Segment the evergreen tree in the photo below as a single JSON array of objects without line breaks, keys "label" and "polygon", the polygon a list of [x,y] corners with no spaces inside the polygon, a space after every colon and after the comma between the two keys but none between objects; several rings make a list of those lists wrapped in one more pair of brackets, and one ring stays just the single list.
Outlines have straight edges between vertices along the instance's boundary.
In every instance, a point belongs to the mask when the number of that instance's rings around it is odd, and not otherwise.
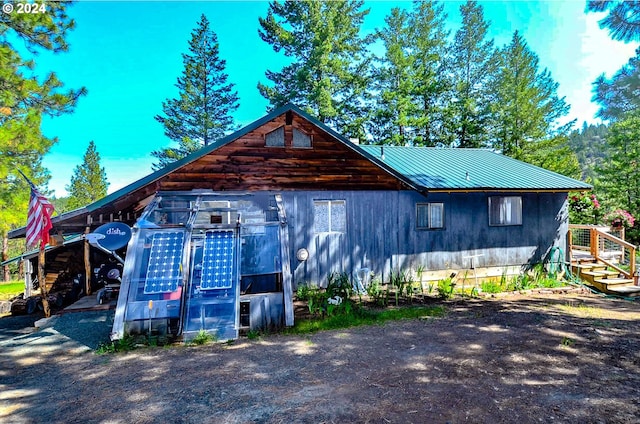
[{"label": "evergreen tree", "polygon": [[585,121],[581,130],[573,130],[569,136],[569,144],[572,150],[576,155],[580,165],[581,171],[581,180],[594,182],[597,176],[596,168],[602,165],[606,157],[606,139],[608,127],[604,124],[594,125],[588,125]]},{"label": "evergreen tree", "polygon": [[369,130],[378,143],[403,145],[408,144],[433,146],[438,143],[451,144],[450,129],[449,105],[451,98],[451,86],[447,76],[447,32],[445,28],[446,15],[442,4],[435,2],[424,2],[416,1],[409,12],[395,7],[385,19],[386,27],[377,30],[377,36],[382,42],[385,48],[384,56],[379,58],[379,66],[374,69],[372,86],[376,96],[376,102]]},{"label": "evergreen tree", "polygon": [[609,120],[614,121],[623,117],[626,113],[636,110],[640,107],[640,98],[637,94],[638,87],[640,83],[640,47],[636,51],[636,56],[629,59],[628,63],[615,73],[611,79],[607,79],[604,74],[599,76],[593,84],[593,96],[592,101],[596,102],[601,106],[596,115],[604,120]]},{"label": "evergreen tree", "polygon": [[436,1],[425,1],[414,1],[409,23],[411,31],[410,36],[410,48],[415,58],[414,65],[414,89],[413,96],[415,104],[419,111],[412,121],[412,125],[416,131],[415,144],[431,146],[441,143],[448,145],[452,144],[453,138],[448,130],[450,119],[448,115],[448,106],[451,101],[451,87],[448,68],[447,39],[449,33],[445,28],[445,21],[447,17],[442,4]]},{"label": "evergreen tree", "polygon": [[[28,56],[35,56],[39,49],[56,53],[67,51],[66,35],[74,26],[74,21],[67,16],[66,9],[70,2],[49,2],[46,13],[34,14],[0,14],[0,236],[5,247],[7,232],[25,224],[30,191],[27,184],[16,170],[21,169],[37,186],[48,182],[49,174],[41,165],[42,158],[57,140],[43,136],[41,129],[42,115],[55,116],[73,111],[79,97],[87,91],[83,88],[76,90],[65,90],[61,81],[52,73],[43,76],[36,73],[35,62]],[[3,247],[2,259],[7,260],[8,250]],[[14,45],[21,43],[27,48],[16,49]],[[5,267],[2,277],[6,279],[8,271]]]},{"label": "evergreen tree", "polygon": [[413,67],[416,57],[411,53],[410,42],[409,16],[407,12],[395,7],[385,19],[386,27],[382,29],[378,29],[376,35],[382,42],[385,48],[385,56],[379,59],[379,65],[373,68],[372,84],[377,99],[369,130],[376,143],[385,144],[403,145],[414,142],[414,134],[413,129],[410,125],[412,117],[416,116],[417,108],[413,101],[414,85]]},{"label": "evergreen tree", "polygon": [[70,184],[66,188],[70,195],[67,204],[67,208],[74,209],[85,206],[93,202],[106,196],[109,183],[107,181],[105,169],[100,166],[100,156],[96,149],[95,143],[91,141],[83,157],[83,163],[75,167]]},{"label": "evergreen tree", "polygon": [[189,53],[182,55],[184,69],[181,77],[177,79],[176,86],[179,90],[179,96],[174,99],[169,99],[162,103],[164,115],[158,115],[154,118],[163,125],[167,137],[178,144],[178,148],[168,147],[151,153],[160,161],[153,165],[154,169],[159,169],[199,149],[223,137],[236,128],[232,114],[239,107],[239,99],[233,84],[228,82],[228,76],[225,72],[226,61],[219,58],[219,45],[216,34],[210,27],[208,19],[203,13],[189,41]]},{"label": "evergreen tree", "polygon": [[492,96],[489,87],[490,80],[495,71],[493,40],[486,40],[489,24],[484,20],[483,9],[476,1],[468,1],[459,8],[462,16],[462,27],[456,32],[452,49],[452,65],[451,69],[453,81],[454,97],[452,104],[452,130],[455,134],[457,147],[484,147],[488,145],[489,139]]},{"label": "evergreen tree", "polygon": [[622,0],[617,1],[603,0],[598,0],[594,1],[587,1],[586,12],[608,12],[607,16],[599,21],[600,28],[607,28],[612,38],[615,40],[626,42],[640,41],[640,2],[636,1]]},{"label": "evergreen tree", "polygon": [[272,45],[275,52],[281,52],[292,61],[278,72],[268,70],[265,75],[271,84],[258,83],[259,92],[269,101],[271,109],[291,102],[295,103],[322,122],[330,125],[346,136],[363,138],[366,115],[362,111],[367,83],[367,72],[369,61],[366,56],[366,48],[368,41],[360,36],[360,28],[369,10],[361,10],[364,3],[360,0],[322,1],[309,0],[286,2],[271,1],[266,18],[259,18],[260,27],[259,32],[261,39]]},{"label": "evergreen tree", "polygon": [[539,71],[538,58],[529,48],[525,41],[516,30],[510,44],[497,53],[498,70],[492,85],[496,97],[492,107],[495,125],[492,147],[509,156],[570,176],[579,176],[579,166],[575,156],[568,146],[567,134],[573,122],[562,125],[558,121],[568,113],[569,108],[564,99],[557,96],[557,84],[552,78],[548,70]]},{"label": "evergreen tree", "polygon": [[640,113],[636,112],[630,114],[624,119],[611,125],[606,140],[607,158],[598,169],[600,178],[597,182],[597,188],[603,190],[606,194],[607,201],[610,205],[623,208],[632,213],[636,217],[640,216]]}]

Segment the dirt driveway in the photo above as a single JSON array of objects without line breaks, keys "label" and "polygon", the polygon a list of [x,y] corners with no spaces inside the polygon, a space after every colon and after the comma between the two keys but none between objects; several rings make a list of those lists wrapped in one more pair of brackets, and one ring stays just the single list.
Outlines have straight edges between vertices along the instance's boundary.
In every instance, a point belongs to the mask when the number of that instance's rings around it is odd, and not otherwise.
[{"label": "dirt driveway", "polygon": [[123,354],[97,356],[73,339],[58,343],[59,349],[34,346],[30,352],[0,345],[0,422],[182,423],[323,422],[419,423],[638,422],[640,415],[640,302],[630,302],[587,295],[542,295],[537,296],[449,303],[446,317],[394,322],[389,324],[318,333],[307,337],[273,336],[254,341],[244,339],[229,345],[143,349]]}]

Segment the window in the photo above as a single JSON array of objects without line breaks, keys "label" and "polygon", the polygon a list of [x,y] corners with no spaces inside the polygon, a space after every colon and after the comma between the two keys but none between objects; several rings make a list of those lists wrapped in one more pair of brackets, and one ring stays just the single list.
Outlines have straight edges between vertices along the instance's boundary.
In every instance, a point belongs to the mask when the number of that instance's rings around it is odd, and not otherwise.
[{"label": "window", "polygon": [[293,131],[293,139],[292,143],[294,148],[310,148],[311,146],[311,136],[300,131],[294,128]]},{"label": "window", "polygon": [[440,229],[444,228],[444,203],[418,203],[416,206],[416,229]]},{"label": "window", "polygon": [[284,147],[285,143],[284,142],[284,127],[279,127],[279,128],[265,135],[265,145],[268,147]]},{"label": "window", "polygon": [[319,201],[314,201],[314,233],[346,233],[346,201],[342,200],[321,200]]},{"label": "window", "polygon": [[522,225],[522,198],[519,196],[493,196],[489,198],[489,226],[495,226]]}]

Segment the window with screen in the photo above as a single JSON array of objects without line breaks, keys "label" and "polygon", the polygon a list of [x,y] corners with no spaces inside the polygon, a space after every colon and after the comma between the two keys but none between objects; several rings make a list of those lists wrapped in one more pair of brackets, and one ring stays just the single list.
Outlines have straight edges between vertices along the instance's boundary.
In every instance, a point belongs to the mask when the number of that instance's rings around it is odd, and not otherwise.
[{"label": "window with screen", "polygon": [[314,202],[314,233],[346,233],[346,201],[342,200],[319,200]]},{"label": "window with screen", "polygon": [[491,196],[488,203],[489,213],[489,226],[499,226],[522,225],[522,198],[519,196]]},{"label": "window with screen", "polygon": [[293,138],[292,143],[294,148],[311,148],[311,136],[298,130],[294,128],[293,131]]},{"label": "window with screen", "polygon": [[265,135],[265,145],[268,147],[284,147],[285,144],[284,139],[284,127],[279,127],[279,128]]},{"label": "window with screen", "polygon": [[418,203],[416,206],[416,229],[440,229],[444,228],[444,203]]}]

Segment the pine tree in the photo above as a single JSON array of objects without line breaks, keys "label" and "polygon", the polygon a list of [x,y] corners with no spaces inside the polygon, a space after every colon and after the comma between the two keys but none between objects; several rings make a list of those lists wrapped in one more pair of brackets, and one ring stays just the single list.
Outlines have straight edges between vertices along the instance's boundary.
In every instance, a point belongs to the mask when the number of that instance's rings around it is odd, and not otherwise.
[{"label": "pine tree", "polygon": [[640,98],[637,94],[638,84],[640,80],[640,47],[636,51],[636,56],[629,59],[628,63],[615,73],[611,79],[607,79],[604,74],[599,76],[593,84],[593,96],[592,101],[596,102],[601,106],[596,115],[604,120],[614,121],[623,118],[626,113],[640,109]]},{"label": "pine tree", "polygon": [[163,125],[167,137],[178,144],[178,148],[168,147],[151,153],[160,161],[153,165],[154,169],[159,169],[223,137],[237,128],[232,115],[239,106],[239,99],[233,84],[228,82],[228,76],[225,72],[226,61],[219,58],[219,45],[216,33],[211,28],[208,20],[203,13],[189,41],[189,53],[182,55],[184,69],[181,77],[177,79],[176,86],[179,90],[179,96],[174,99],[169,99],[162,103],[164,115],[158,115],[154,118]]},{"label": "pine tree", "polygon": [[608,12],[607,16],[599,21],[600,28],[607,28],[612,39],[625,42],[640,41],[640,2],[627,0],[621,1],[598,0],[594,1],[587,1],[586,12]]},{"label": "pine tree", "polygon": [[75,167],[70,184],[66,188],[69,193],[69,197],[67,207],[73,209],[85,206],[93,202],[106,196],[108,185],[105,169],[100,166],[100,156],[96,149],[95,143],[91,141],[83,157],[83,163]]},{"label": "pine tree", "polygon": [[385,48],[385,55],[378,59],[380,65],[373,68],[372,87],[377,94],[375,110],[368,128],[376,143],[385,144],[403,145],[414,142],[414,133],[410,123],[411,118],[416,115],[417,109],[413,101],[414,86],[413,65],[415,61],[415,56],[411,54],[410,41],[409,14],[405,11],[395,7],[385,19],[386,27],[377,30],[376,35],[382,42]]},{"label": "pine tree", "polygon": [[[67,16],[66,12],[69,2],[51,2],[47,5],[47,13],[35,14],[0,14],[0,237],[5,245],[8,231],[25,224],[30,190],[27,184],[16,170],[21,169],[35,184],[42,186],[48,181],[49,175],[42,165],[42,158],[57,140],[43,136],[41,129],[42,115],[55,116],[73,111],[79,97],[86,93],[85,89],[67,90],[54,73],[38,76],[35,62],[28,56],[35,57],[36,49],[59,53],[67,50],[66,36],[74,26],[74,21]],[[7,260],[7,250],[3,247],[2,259]],[[5,266],[2,278],[7,278],[8,270]],[[17,50],[13,45],[22,45]]]},{"label": "pine tree", "polygon": [[452,126],[451,130],[455,133],[456,145],[460,147],[486,147],[489,141],[492,95],[489,85],[492,76],[495,72],[493,40],[487,40],[489,22],[484,20],[483,9],[476,1],[468,1],[460,7],[462,18],[462,27],[456,32],[452,49],[452,64],[451,69],[454,100],[451,104],[452,109]]},{"label": "pine tree", "polygon": [[367,83],[367,71],[369,63],[366,53],[367,40],[360,36],[360,28],[369,10],[361,10],[364,3],[360,0],[332,1],[317,1],[313,0],[293,1],[288,0],[283,3],[276,1],[270,2],[267,17],[259,19],[260,26],[259,35],[266,42],[272,45],[275,52],[281,52],[292,61],[278,72],[268,70],[265,75],[271,84],[258,83],[259,92],[269,101],[271,108],[278,107],[292,101],[324,123],[327,123],[346,136],[363,138],[365,115],[362,111]]},{"label": "pine tree", "polygon": [[536,54],[530,50],[525,40],[516,31],[510,44],[497,53],[498,70],[492,85],[496,97],[492,109],[495,125],[492,147],[506,155],[568,175],[579,175],[579,168],[577,160],[569,148],[566,136],[573,122],[560,125],[558,121],[568,113],[569,108],[564,99],[557,96],[557,84],[552,78],[548,70],[539,70],[539,60]]},{"label": "pine tree", "polygon": [[640,216],[640,112],[635,112],[628,115],[625,119],[612,124],[609,128],[606,140],[607,158],[597,170],[599,174],[598,187],[604,191],[609,202],[630,212],[636,217]]},{"label": "pine tree", "polygon": [[450,118],[448,105],[451,99],[451,86],[448,78],[447,61],[447,39],[448,33],[445,28],[446,15],[442,4],[435,2],[425,2],[415,1],[410,11],[404,11],[398,8],[392,9],[391,14],[385,18],[385,27],[377,30],[376,35],[382,42],[385,48],[384,56],[378,58],[379,66],[374,68],[372,85],[376,98],[372,119],[368,129],[377,142],[385,144],[412,144],[432,146],[439,143],[450,144],[451,138],[448,129]]},{"label": "pine tree", "polygon": [[410,48],[415,58],[414,65],[414,81],[413,100],[418,110],[411,123],[416,132],[415,144],[431,146],[441,143],[448,145],[452,142],[450,133],[447,129],[449,120],[448,111],[448,105],[451,100],[451,81],[447,78],[448,72],[447,38],[449,33],[445,28],[445,21],[447,17],[442,4],[436,1],[432,2],[414,1],[409,22],[410,32]]}]

